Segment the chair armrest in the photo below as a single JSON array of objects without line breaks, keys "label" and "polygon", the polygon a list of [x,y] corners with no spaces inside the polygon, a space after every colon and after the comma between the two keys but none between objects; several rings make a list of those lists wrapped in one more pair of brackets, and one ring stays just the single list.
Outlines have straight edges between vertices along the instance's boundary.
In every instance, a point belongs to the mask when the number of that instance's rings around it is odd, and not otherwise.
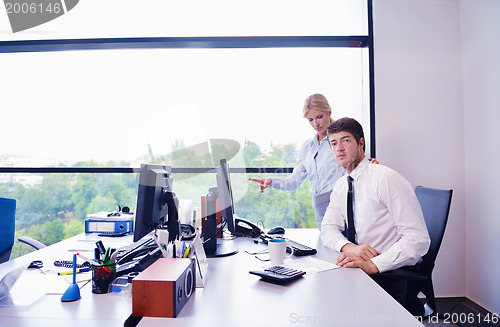
[{"label": "chair armrest", "polygon": [[409,270],[403,268],[399,268],[394,270],[376,274],[378,278],[384,278],[402,280],[410,280],[423,281],[427,280],[427,276],[421,273]]},{"label": "chair armrest", "polygon": [[38,250],[46,247],[46,245],[29,237],[22,236],[18,238],[18,241],[29,245],[33,247]]}]

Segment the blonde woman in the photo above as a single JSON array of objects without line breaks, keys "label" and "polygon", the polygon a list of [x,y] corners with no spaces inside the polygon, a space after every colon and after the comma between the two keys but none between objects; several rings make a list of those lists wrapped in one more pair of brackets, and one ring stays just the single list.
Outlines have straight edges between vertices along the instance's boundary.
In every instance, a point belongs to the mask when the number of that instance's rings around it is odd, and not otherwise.
[{"label": "blonde woman", "polygon": [[345,170],[337,164],[329,145],[327,138],[327,127],[334,121],[331,117],[331,108],[325,96],[316,93],[308,97],[305,101],[303,109],[303,115],[308,121],[311,126],[316,132],[314,136],[306,141],[301,147],[299,159],[295,165],[292,174],[286,177],[268,177],[261,179],[249,178],[250,181],[258,182],[262,193],[268,187],[282,190],[291,191],[296,190],[308,176],[311,189],[312,203],[317,227],[321,230],[321,224],[330,200],[330,194],[336,181],[345,174]]}]

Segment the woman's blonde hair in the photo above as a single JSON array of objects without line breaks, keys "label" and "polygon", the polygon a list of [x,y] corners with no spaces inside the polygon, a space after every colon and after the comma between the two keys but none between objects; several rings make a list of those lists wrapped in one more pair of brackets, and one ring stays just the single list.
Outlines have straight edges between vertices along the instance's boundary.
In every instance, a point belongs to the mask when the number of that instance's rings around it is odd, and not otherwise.
[{"label": "woman's blonde hair", "polygon": [[[321,110],[319,111],[327,112],[331,113],[331,108],[325,96],[321,95],[323,94],[315,93],[317,94],[313,94],[306,99],[304,104],[303,111],[303,116],[306,117],[306,114],[312,109]],[[330,116],[330,122],[334,121]]]}]

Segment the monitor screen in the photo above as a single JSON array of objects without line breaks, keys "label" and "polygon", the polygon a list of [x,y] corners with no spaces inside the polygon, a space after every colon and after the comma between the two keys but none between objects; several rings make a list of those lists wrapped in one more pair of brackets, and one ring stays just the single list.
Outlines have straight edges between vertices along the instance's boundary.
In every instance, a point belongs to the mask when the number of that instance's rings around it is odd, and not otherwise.
[{"label": "monitor screen", "polygon": [[216,170],[217,187],[210,189],[207,195],[207,218],[205,222],[204,243],[203,243],[207,257],[222,257],[237,254],[239,249],[234,248],[231,241],[230,243],[224,241],[218,242],[217,239],[218,235],[222,236],[218,231],[216,215],[216,200],[219,199],[219,209],[222,220],[226,222],[228,231],[233,235],[235,235],[235,223],[234,210],[229,172],[229,168],[226,159],[220,159],[220,165]]},{"label": "monitor screen", "polygon": [[172,194],[172,188],[171,167],[167,166],[146,164],[141,164],[139,175],[139,182],[134,229],[134,243],[150,232],[160,227],[165,224],[168,211],[169,193]]},{"label": "monitor screen", "polygon": [[217,192],[218,194],[221,218],[226,221],[228,231],[235,236],[235,228],[234,207],[232,191],[229,170],[229,166],[226,159],[220,159],[220,165],[217,169],[216,173],[217,185]]}]

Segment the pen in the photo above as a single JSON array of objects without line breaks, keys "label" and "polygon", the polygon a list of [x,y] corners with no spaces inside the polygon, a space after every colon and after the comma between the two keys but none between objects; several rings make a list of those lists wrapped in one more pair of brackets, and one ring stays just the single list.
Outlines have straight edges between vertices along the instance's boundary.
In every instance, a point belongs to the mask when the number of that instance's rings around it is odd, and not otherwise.
[{"label": "pen", "polygon": [[162,246],[159,241],[157,236],[155,234],[154,237],[153,237],[156,243],[160,249],[162,253],[162,256],[165,258],[167,258],[167,252]]},{"label": "pen", "polygon": [[110,253],[110,249],[111,251],[110,247],[108,247],[105,252],[103,259],[103,262],[107,262],[109,259]]},{"label": "pen", "polygon": [[105,248],[101,240],[100,240],[96,242],[96,245],[99,250],[100,253],[103,254],[105,253]]},{"label": "pen", "polygon": [[101,257],[101,254],[99,248],[95,248],[94,251],[94,257],[95,261],[100,262],[101,260],[100,255]]},{"label": "pen", "polygon": [[118,254],[118,251],[116,250],[114,250],[111,255],[110,258],[110,259],[112,263],[116,263],[116,259]]},{"label": "pen", "polygon": [[100,266],[102,265],[97,262],[79,253],[76,253],[76,255],[77,255],[86,261],[87,261],[93,265],[96,266]]},{"label": "pen", "polygon": [[183,254],[183,258],[187,258],[189,254],[190,250],[190,248],[191,247],[187,246],[184,253]]},{"label": "pen", "polygon": [[[82,268],[76,269],[76,273],[86,272],[90,271],[90,268],[86,267]],[[58,272],[58,275],[69,275],[73,274],[73,273],[72,269],[71,271]]]}]

